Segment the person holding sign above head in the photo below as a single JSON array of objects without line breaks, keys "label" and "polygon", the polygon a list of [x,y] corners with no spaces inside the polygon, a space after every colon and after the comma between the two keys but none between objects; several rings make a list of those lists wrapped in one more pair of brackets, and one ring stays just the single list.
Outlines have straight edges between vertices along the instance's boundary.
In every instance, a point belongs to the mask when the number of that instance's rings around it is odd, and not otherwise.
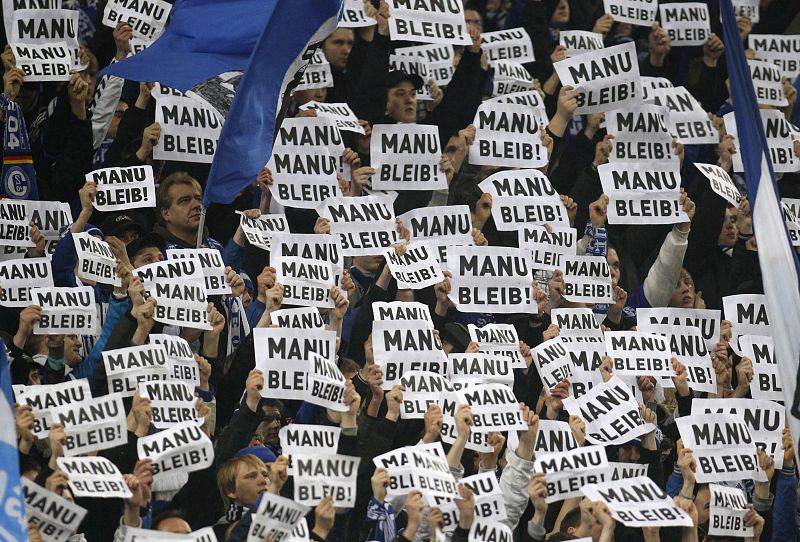
[{"label": "person holding sign above head", "polygon": [[[786,357],[796,310],[787,258],[800,242],[800,139],[794,82],[800,70],[795,0],[290,0],[119,0],[95,1],[9,0],[2,2],[7,38],[0,117],[4,129],[0,209],[0,340],[0,429],[0,532],[16,540],[53,541],[337,542],[714,541],[782,542],[800,539],[795,451],[798,422],[797,356]],[[779,182],[755,185],[750,154],[759,118]],[[98,28],[91,54],[77,45]],[[756,104],[742,90],[751,78]]]},{"label": "person holding sign above head", "polygon": [[[390,47],[389,32],[389,6],[386,0],[381,0],[380,6],[375,14],[377,25],[374,37],[367,47],[361,77],[356,87],[353,109],[358,118],[373,124],[415,123],[419,117],[417,103],[417,91],[432,81],[424,81],[419,75],[398,70],[390,71],[389,66]],[[479,103],[486,72],[481,66],[480,31],[473,25],[468,28],[472,44],[464,48],[458,65],[439,102],[434,102],[421,123],[438,126],[440,146],[457,135],[458,131],[470,124]],[[395,214],[399,215],[409,210],[426,206],[432,197],[431,190],[401,191],[394,203]]]}]

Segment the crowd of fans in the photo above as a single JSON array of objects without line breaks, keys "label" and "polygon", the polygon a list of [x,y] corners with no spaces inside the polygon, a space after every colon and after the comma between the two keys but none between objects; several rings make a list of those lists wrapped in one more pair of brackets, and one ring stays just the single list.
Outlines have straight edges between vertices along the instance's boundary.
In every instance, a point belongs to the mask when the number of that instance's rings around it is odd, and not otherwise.
[{"label": "crowd of fans", "polygon": [[[335,308],[322,311],[328,328],[337,331],[338,365],[348,381],[344,399],[348,412],[338,413],[308,403],[273,399],[256,364],[252,329],[271,325],[270,314],[286,305],[267,252],[247,243],[236,210],[253,217],[277,211],[269,190],[273,177],[267,168],[230,204],[209,207],[201,246],[221,250],[232,294],[209,297],[209,331],[167,326],[153,320],[154,304],[133,269],[166,259],[165,249],[196,247],[207,164],[153,160],[161,128],[154,120],[153,83],[96,77],[102,67],[131,55],[132,28],[123,23],[112,29],[101,25],[96,0],[64,2],[81,13],[81,62],[89,67],[63,83],[27,83],[8,45],[3,53],[3,108],[20,107],[29,139],[40,199],[70,203],[74,218],[51,254],[55,286],[72,287],[91,284],[77,276],[73,233],[85,232],[109,242],[117,258],[121,286],[93,285],[102,320],[99,336],[33,334],[41,307],[0,308],[0,333],[8,350],[13,384],[34,386],[87,378],[95,398],[109,393],[101,352],[146,343],[151,333],[177,333],[193,345],[199,370],[198,407],[215,447],[214,466],[192,473],[182,489],[154,493],[151,462],[137,459],[136,440],[153,432],[151,401],[138,395],[126,400],[128,445],[100,452],[122,471],[134,496],[128,499],[74,499],[89,512],[72,540],[124,540],[126,526],[186,534],[212,525],[218,540],[245,541],[253,509],[265,491],[293,498],[293,485],[278,430],[291,422],[342,427],[338,453],[361,457],[355,506],[344,510],[327,497],[308,516],[310,539],[332,541],[433,539],[443,515],[416,491],[401,499],[387,499],[388,471],[374,468],[373,457],[399,447],[439,441],[443,414],[434,404],[420,421],[400,418],[403,388],[381,389],[383,374],[372,353],[372,303],[416,300],[428,305],[445,352],[475,352],[467,324],[510,323],[516,327],[528,368],[515,370],[513,389],[528,429],[518,433],[516,450],[506,446],[508,435],[492,433],[493,452],[477,453],[464,448],[473,422],[468,408],[457,411],[457,442],[443,446],[456,479],[483,471],[497,474],[511,527],[517,540],[726,540],[708,534],[709,486],[695,482],[696,463],[691,450],[681,446],[674,419],[691,413],[692,398],[748,398],[753,366],[730,349],[730,323],[723,322],[720,342],[711,355],[717,378],[717,393],[699,393],[688,388],[686,368],[674,358],[674,388],[663,393],[654,376],[639,376],[642,418],[657,424],[658,430],[623,445],[605,447],[609,460],[647,465],[647,474],[692,516],[693,528],[632,528],[615,521],[605,504],[578,497],[547,505],[545,477],[532,471],[539,420],[567,421],[580,445],[585,443],[585,422],[563,409],[570,383],[564,381],[546,394],[529,350],[560,333],[549,317],[551,309],[574,306],[563,298],[564,278],[560,270],[546,275],[537,289],[538,314],[497,315],[458,312],[449,299],[450,279],[422,290],[400,290],[382,255],[348,257],[339,288],[332,290]],[[465,0],[464,14],[472,45],[456,48],[454,74],[446,89],[431,85],[432,102],[417,102],[420,77],[389,70],[389,54],[402,44],[389,39],[389,4],[365,1],[365,12],[378,20],[375,26],[336,29],[321,45],[333,75],[333,87],[295,91],[288,116],[315,115],[298,107],[310,101],[350,104],[366,134],[344,133],[351,178],[339,178],[345,196],[359,196],[369,191],[370,133],[376,123],[422,123],[438,127],[448,191],[401,191],[394,202],[396,215],[428,205],[469,205],[475,245],[517,246],[517,232],[498,231],[492,219],[492,199],[477,184],[500,168],[468,164],[467,155],[476,133],[472,122],[479,104],[491,95],[493,72],[481,47],[481,32],[523,27],[530,35],[537,60],[527,65],[551,119],[542,136],[551,158],[544,170],[568,210],[570,223],[584,233],[578,251],[606,257],[612,272],[614,303],[596,311],[605,330],[634,330],[638,307],[722,308],[723,296],[763,292],[748,199],[735,208],[714,192],[693,163],[717,163],[745,187],[732,170],[735,142],[720,119],[735,106],[729,94],[718,10],[711,5],[711,36],[704,46],[673,48],[668,33],[656,23],[650,28],[615,22],[598,0]],[[601,32],[607,46],[635,41],[641,75],[666,78],[689,89],[721,132],[718,145],[672,145],[681,162],[682,206],[691,222],[670,226],[609,226],[606,222],[608,199],[603,193],[597,169],[608,160],[613,140],[605,131],[602,112],[577,117],[575,91],[562,86],[552,65],[566,56],[557,39],[562,29]],[[797,477],[792,436],[785,429],[782,470],[762,451],[758,456],[768,481],[741,480],[750,502],[745,522],[754,527],[753,541],[797,540]],[[84,176],[98,167],[152,165],[158,186],[156,209],[101,213],[92,206],[98,188]],[[22,475],[69,499],[67,476],[57,465],[67,436],[57,423],[46,438],[34,438],[32,408],[17,403],[15,420]],[[800,4],[792,0],[761,0],[759,23],[740,17],[739,33],[747,49],[748,34],[794,34],[800,24]],[[311,210],[284,208],[292,233],[330,234],[331,224]],[[466,541],[474,519],[474,495],[461,485],[457,528],[446,536]],[[798,197],[798,174],[786,172],[778,181],[782,197]],[[45,239],[34,225],[26,258],[45,255]],[[790,105],[782,111],[791,120],[797,92],[788,79],[783,88]],[[599,370],[607,380],[612,372],[608,359]],[[41,540],[37,527],[30,526],[30,540]],[[403,238],[409,225],[398,225]]]}]

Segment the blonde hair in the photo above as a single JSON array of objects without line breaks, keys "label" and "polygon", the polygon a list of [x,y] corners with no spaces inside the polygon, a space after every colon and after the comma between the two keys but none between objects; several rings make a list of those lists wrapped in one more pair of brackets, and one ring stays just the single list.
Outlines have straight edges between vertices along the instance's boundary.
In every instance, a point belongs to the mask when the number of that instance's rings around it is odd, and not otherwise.
[{"label": "blonde hair", "polygon": [[250,454],[246,454],[239,457],[235,457],[228,460],[221,466],[217,473],[217,482],[221,497],[224,503],[226,509],[229,507],[232,501],[228,494],[236,492],[236,480],[240,466],[245,465],[253,467],[257,469],[266,469],[266,465],[261,459],[254,455]]}]

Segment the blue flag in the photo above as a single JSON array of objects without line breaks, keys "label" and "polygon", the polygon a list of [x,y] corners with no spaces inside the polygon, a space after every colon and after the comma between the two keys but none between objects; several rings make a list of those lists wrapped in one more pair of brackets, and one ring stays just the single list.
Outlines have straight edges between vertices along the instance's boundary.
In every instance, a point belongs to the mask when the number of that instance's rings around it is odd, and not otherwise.
[{"label": "blue flag", "polygon": [[201,82],[225,72],[245,69],[260,36],[277,5],[292,6],[296,0],[279,2],[274,0],[176,0],[169,24],[160,37],[146,49],[127,59],[110,65],[101,72],[140,82],[156,82],[185,92]]},{"label": "blue flag", "polygon": [[14,402],[12,392],[11,379],[6,351],[6,345],[0,339],[0,501],[2,508],[0,515],[0,540],[11,542],[23,542],[28,540],[24,501],[20,481],[20,472],[15,425]]},{"label": "blue flag", "polygon": [[213,203],[230,203],[242,189],[252,183],[267,162],[272,147],[276,124],[280,122],[282,102],[287,90],[297,83],[315,48],[335,29],[342,0],[285,0],[277,3],[252,54],[251,60],[239,85],[222,129],[203,198],[204,206]]},{"label": "blue flag", "polygon": [[798,258],[791,244],[779,200],[772,163],[750,73],[736,22],[735,12],[730,0],[720,0],[726,60],[738,134],[738,151],[741,155],[744,168],[744,174],[751,209],[770,327],[775,347],[775,354],[787,409],[792,414],[787,417],[797,453],[800,430],[800,377],[798,370],[800,352],[800,287]]}]

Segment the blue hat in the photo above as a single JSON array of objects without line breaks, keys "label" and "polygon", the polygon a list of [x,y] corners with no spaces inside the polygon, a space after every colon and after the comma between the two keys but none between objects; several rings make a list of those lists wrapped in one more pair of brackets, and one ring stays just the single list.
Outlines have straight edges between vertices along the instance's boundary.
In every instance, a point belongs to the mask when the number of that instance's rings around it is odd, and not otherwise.
[{"label": "blue hat", "polygon": [[275,455],[268,447],[260,446],[249,446],[238,451],[233,457],[240,457],[248,454],[256,456],[260,459],[265,463],[270,463],[276,461],[277,457]]},{"label": "blue hat", "polygon": [[84,232],[89,234],[93,236],[101,237],[101,239],[104,235],[103,233],[98,227],[91,224],[87,224],[85,227]]}]

